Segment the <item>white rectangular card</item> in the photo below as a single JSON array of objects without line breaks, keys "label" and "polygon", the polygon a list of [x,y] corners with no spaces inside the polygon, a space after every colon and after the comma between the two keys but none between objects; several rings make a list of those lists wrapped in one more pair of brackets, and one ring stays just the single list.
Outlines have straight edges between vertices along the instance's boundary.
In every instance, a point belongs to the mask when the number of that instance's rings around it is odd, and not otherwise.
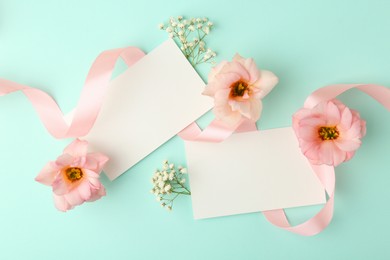
[{"label": "white rectangular card", "polygon": [[103,170],[112,181],[171,138],[214,106],[211,99],[201,94],[204,89],[205,84],[184,56],[173,40],[169,39],[148,54],[112,81],[107,91],[104,103],[94,126],[85,138],[91,144],[91,150],[106,154],[111,159]]},{"label": "white rectangular card", "polygon": [[199,219],[285,208],[325,203],[326,199],[324,189],[312,170],[310,165],[299,149],[298,142],[292,128],[288,127],[262,131],[234,134],[222,143],[185,142],[194,218]]}]

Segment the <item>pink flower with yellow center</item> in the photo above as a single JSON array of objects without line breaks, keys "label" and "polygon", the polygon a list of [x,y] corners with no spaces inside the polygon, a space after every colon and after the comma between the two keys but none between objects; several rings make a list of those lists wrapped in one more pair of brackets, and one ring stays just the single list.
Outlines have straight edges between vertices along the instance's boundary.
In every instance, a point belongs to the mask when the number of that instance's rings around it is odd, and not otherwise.
[{"label": "pink flower with yellow center", "polygon": [[253,59],[249,58],[245,59],[238,54],[236,54],[231,62],[224,61],[212,69],[208,78],[208,84],[202,94],[214,97],[215,106],[214,111],[216,118],[224,122],[228,125],[234,125],[240,122],[240,120],[245,118],[255,122],[259,119],[262,109],[262,104],[261,99],[267,95],[278,82],[278,79],[272,72],[258,69]]},{"label": "pink flower with yellow center", "polygon": [[311,163],[319,165],[324,164],[332,166],[336,166],[352,158],[355,152],[361,146],[361,138],[366,134],[366,125],[365,121],[361,119],[358,112],[347,107],[338,100],[330,100],[332,101],[322,102],[312,109],[302,108],[293,115],[293,127],[298,139],[302,153],[308,158]]},{"label": "pink flower with yellow center", "polygon": [[56,208],[61,211],[67,211],[82,203],[94,201],[100,198],[106,194],[105,189],[99,180],[99,175],[108,159],[105,155],[98,153],[87,153],[88,142],[77,139],[65,148],[62,155],[58,157],[56,161],[49,162],[38,175],[35,180],[45,185],[52,186],[54,201]]}]

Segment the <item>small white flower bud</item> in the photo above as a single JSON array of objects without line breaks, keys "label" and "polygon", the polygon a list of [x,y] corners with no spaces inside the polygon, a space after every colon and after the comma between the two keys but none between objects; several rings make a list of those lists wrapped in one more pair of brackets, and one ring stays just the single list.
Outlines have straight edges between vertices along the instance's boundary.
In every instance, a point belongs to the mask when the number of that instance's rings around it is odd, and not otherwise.
[{"label": "small white flower bud", "polygon": [[166,192],[170,191],[172,187],[171,186],[170,184],[169,184],[165,186],[164,189]]}]

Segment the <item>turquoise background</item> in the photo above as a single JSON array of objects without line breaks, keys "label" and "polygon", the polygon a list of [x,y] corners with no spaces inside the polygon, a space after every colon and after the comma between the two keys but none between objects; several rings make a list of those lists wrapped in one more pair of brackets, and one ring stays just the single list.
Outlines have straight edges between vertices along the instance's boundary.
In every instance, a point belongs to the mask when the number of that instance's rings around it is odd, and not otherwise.
[{"label": "turquoise background", "polygon": [[[363,144],[353,160],[337,168],[336,202],[334,219],[326,230],[314,237],[303,237],[275,228],[258,213],[196,221],[192,218],[191,199],[187,197],[178,199],[173,212],[169,213],[162,209],[149,192],[151,174],[166,158],[177,163],[185,164],[183,141],[175,137],[114,182],[102,177],[109,195],[94,203],[88,203],[64,214],[54,209],[50,189],[34,181],[36,175],[47,161],[55,159],[70,140],[56,140],[47,133],[26,98],[19,93],[0,98],[0,169],[1,173],[0,210],[0,259],[210,259],[389,259],[390,177],[389,155],[390,151],[390,114],[362,92],[352,91],[341,97],[349,106],[359,110],[367,121],[368,131]],[[66,112],[75,106],[92,60],[103,50],[132,45],[138,46],[147,52],[167,38],[167,33],[157,30],[157,24],[177,15],[209,17],[216,25],[207,42],[218,54],[218,60],[229,59],[237,52],[246,57],[253,57],[259,66],[273,71],[280,77],[280,83],[264,101],[264,110],[259,126],[264,129],[290,125],[292,113],[302,106],[306,97],[317,88],[334,83],[375,83],[390,86],[390,26],[390,1],[230,1],[193,1],[74,1],[22,1],[0,0],[0,77],[37,87],[49,92]],[[295,224],[315,214],[319,206],[287,210]],[[206,123],[213,117],[210,113],[201,120]],[[208,66],[201,68],[203,78],[207,75]]]}]

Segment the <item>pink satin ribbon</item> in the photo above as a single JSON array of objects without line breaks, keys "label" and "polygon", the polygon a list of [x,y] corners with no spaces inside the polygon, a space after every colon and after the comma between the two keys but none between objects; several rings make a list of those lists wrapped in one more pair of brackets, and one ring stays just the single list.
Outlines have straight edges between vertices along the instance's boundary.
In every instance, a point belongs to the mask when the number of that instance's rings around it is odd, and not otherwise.
[{"label": "pink satin ribbon", "polygon": [[[332,219],[334,206],[335,174],[334,167],[325,165],[312,165],[313,170],[323,186],[329,198],[324,206],[315,216],[303,223],[295,226],[291,226],[283,209],[280,209],[262,212],[268,221],[278,227],[297,234],[308,236],[314,235],[319,233],[328,226]],[[347,91],[354,88],[361,90],[375,99],[390,111],[390,89],[382,86],[371,84],[340,84],[336,85],[332,85],[321,88],[312,93],[305,101],[304,107],[309,109],[314,107],[321,102],[330,100]],[[229,128],[225,126],[215,119],[211,124],[202,131],[195,123],[191,124],[178,135],[185,140],[194,141],[220,142],[226,139],[234,132],[252,131],[256,130],[256,126],[253,122],[247,121],[241,121],[240,124]]]},{"label": "pink satin ribbon", "polygon": [[75,109],[74,118],[69,126],[64,119],[64,115],[59,107],[52,97],[43,91],[38,89],[12,82],[4,79],[0,79],[0,96],[6,95],[13,92],[20,91],[25,94],[32,104],[41,120],[48,131],[51,135],[58,139],[65,138],[75,138],[85,136],[93,126],[102,105],[106,91],[108,87],[117,60],[121,57],[129,67],[134,64],[145,55],[140,49],[133,47],[123,48],[105,51],[98,56],[91,67],[82,90],[78,104]]},{"label": "pink satin ribbon", "polygon": [[220,121],[215,119],[202,131],[198,125],[194,122],[177,134],[184,140],[189,141],[212,142],[221,142],[228,138],[232,134],[235,132],[244,132],[255,131],[257,130],[256,123],[252,121],[243,118],[240,122],[235,125],[231,126],[227,126]]}]

